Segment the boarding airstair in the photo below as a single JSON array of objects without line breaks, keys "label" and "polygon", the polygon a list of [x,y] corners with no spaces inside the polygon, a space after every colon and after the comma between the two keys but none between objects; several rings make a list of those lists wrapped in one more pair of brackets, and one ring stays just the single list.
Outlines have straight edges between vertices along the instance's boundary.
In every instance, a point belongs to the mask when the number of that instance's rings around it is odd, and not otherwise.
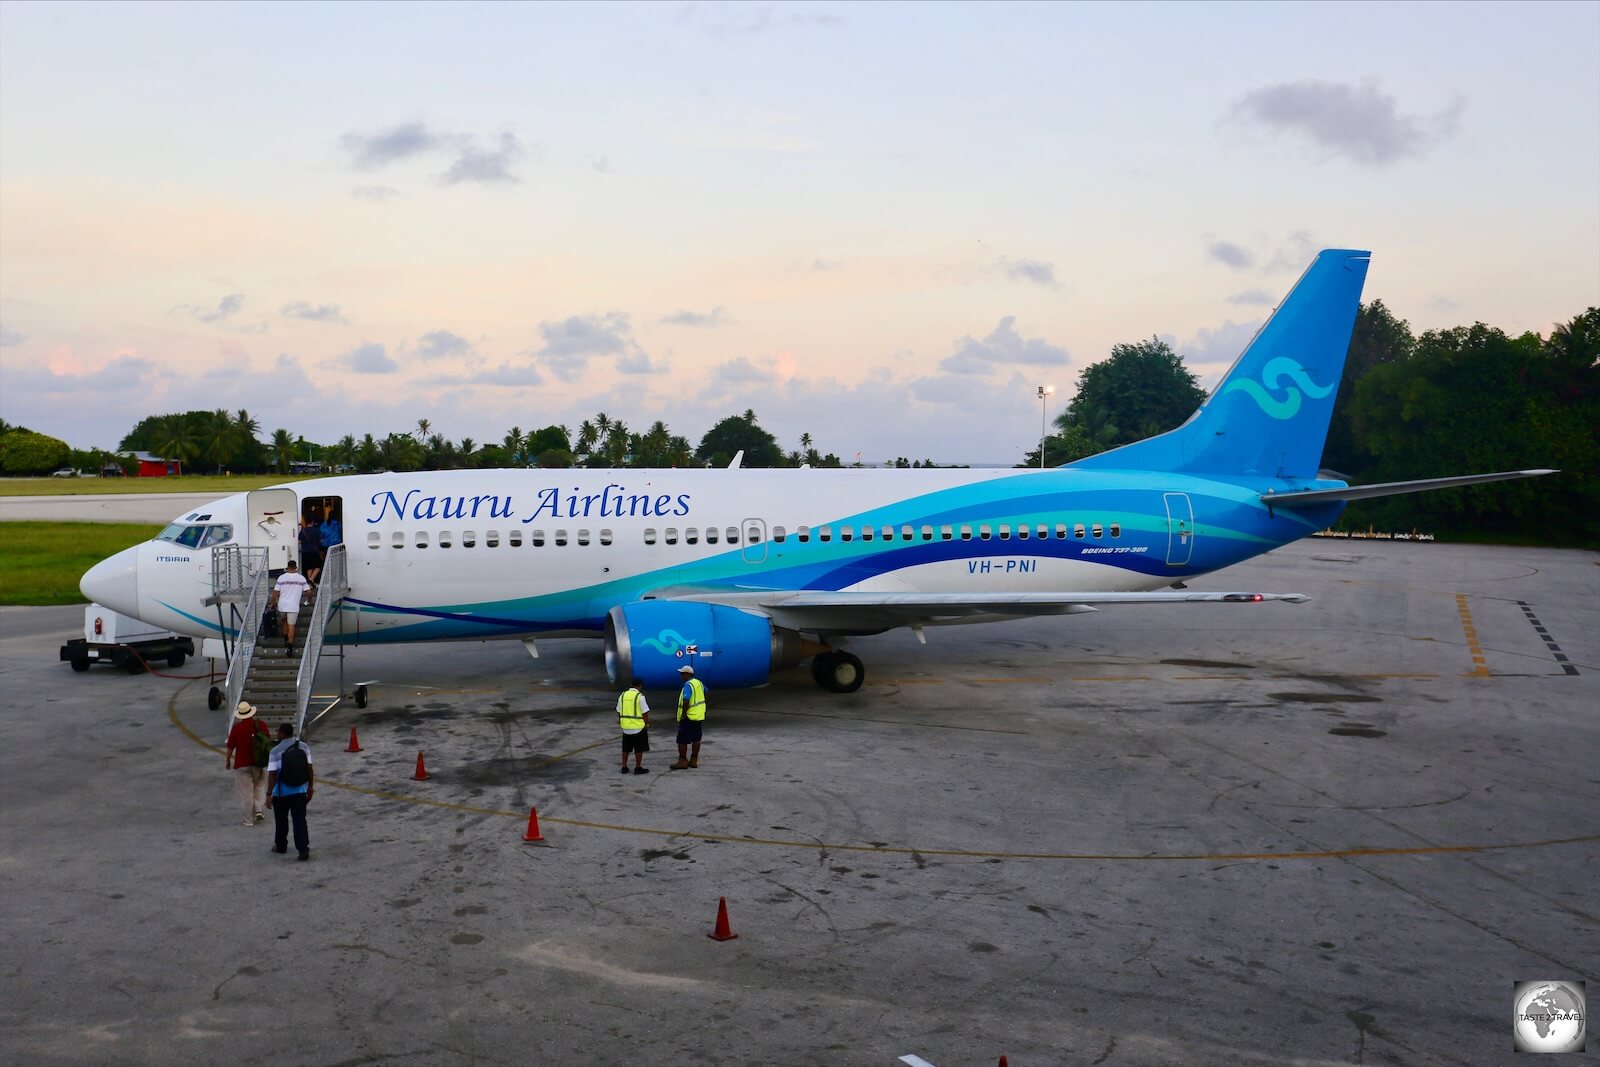
[{"label": "boarding airstair", "polygon": [[209,706],[228,711],[225,732],[239,701],[244,699],[257,708],[257,717],[272,728],[285,721],[295,724],[297,734],[304,734],[308,716],[313,723],[336,704],[343,694],[343,647],[338,645],[339,691],[331,696],[313,696],[312,685],[322,658],[330,622],[337,619],[342,626],[341,604],[349,592],[346,549],[342,544],[328,549],[318,582],[301,606],[297,647],[288,650],[283,635],[267,637],[259,632],[273,587],[266,550],[228,545],[213,549],[213,595],[206,601],[223,615],[223,633],[231,635],[226,683],[212,690]]}]

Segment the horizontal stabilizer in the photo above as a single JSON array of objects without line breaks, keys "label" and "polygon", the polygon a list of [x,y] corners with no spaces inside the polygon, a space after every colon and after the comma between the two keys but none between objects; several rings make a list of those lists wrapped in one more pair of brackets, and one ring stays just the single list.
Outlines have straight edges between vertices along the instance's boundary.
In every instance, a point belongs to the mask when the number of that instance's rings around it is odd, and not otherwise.
[{"label": "horizontal stabilizer", "polygon": [[1397,495],[1506,480],[1541,476],[1558,473],[1555,469],[1531,469],[1525,470],[1386,483],[1330,489],[1295,491],[1262,494],[1260,500],[1268,506],[1290,508],[1320,504],[1332,501],[1348,501]]}]

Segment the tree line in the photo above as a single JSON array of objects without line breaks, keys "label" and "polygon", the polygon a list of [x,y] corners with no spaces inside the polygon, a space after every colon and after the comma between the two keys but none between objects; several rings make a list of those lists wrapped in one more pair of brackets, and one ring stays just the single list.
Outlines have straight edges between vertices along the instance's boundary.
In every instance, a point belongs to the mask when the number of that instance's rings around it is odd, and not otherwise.
[{"label": "tree line", "polygon": [[[1348,529],[1420,530],[1447,535],[1552,544],[1600,544],[1600,308],[1592,308],[1553,329],[1548,338],[1529,331],[1515,337],[1483,323],[1416,334],[1378,299],[1359,309],[1333,413],[1322,465],[1331,476],[1359,484],[1542,467],[1562,470],[1555,478],[1483,485],[1356,502],[1345,513],[1341,524]],[[1055,431],[1043,443],[1046,465],[1069,462],[1176,427],[1194,411],[1206,394],[1167,343],[1154,339],[1113,346],[1110,357],[1081,371],[1074,397],[1054,421]],[[1037,448],[1019,465],[1038,466]]]}]

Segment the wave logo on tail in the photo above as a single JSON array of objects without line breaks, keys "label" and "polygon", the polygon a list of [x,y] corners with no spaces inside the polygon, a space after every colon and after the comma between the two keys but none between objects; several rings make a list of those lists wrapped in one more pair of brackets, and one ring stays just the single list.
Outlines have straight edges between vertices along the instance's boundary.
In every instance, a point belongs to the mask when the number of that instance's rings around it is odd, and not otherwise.
[{"label": "wave logo on tail", "polygon": [[[1334,386],[1317,386],[1299,363],[1287,357],[1277,357],[1268,361],[1263,368],[1260,382],[1248,379],[1230,382],[1224,392],[1243,391],[1270,417],[1277,420],[1290,420],[1299,410],[1302,403],[1302,391],[1314,399],[1321,399],[1333,392]],[[1283,388],[1286,394],[1281,401],[1268,391]],[[1281,380],[1286,378],[1294,384],[1282,387]]]}]

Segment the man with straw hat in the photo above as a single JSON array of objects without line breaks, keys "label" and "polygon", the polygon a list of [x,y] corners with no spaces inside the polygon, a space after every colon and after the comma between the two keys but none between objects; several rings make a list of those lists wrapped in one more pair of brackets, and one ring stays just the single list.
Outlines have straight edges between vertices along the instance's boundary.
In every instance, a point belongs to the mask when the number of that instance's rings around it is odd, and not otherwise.
[{"label": "man with straw hat", "polygon": [[225,746],[225,767],[233,771],[240,800],[244,806],[244,825],[253,826],[264,819],[266,757],[272,746],[271,736],[266,726],[256,718],[256,708],[242,700],[237,706]]}]

